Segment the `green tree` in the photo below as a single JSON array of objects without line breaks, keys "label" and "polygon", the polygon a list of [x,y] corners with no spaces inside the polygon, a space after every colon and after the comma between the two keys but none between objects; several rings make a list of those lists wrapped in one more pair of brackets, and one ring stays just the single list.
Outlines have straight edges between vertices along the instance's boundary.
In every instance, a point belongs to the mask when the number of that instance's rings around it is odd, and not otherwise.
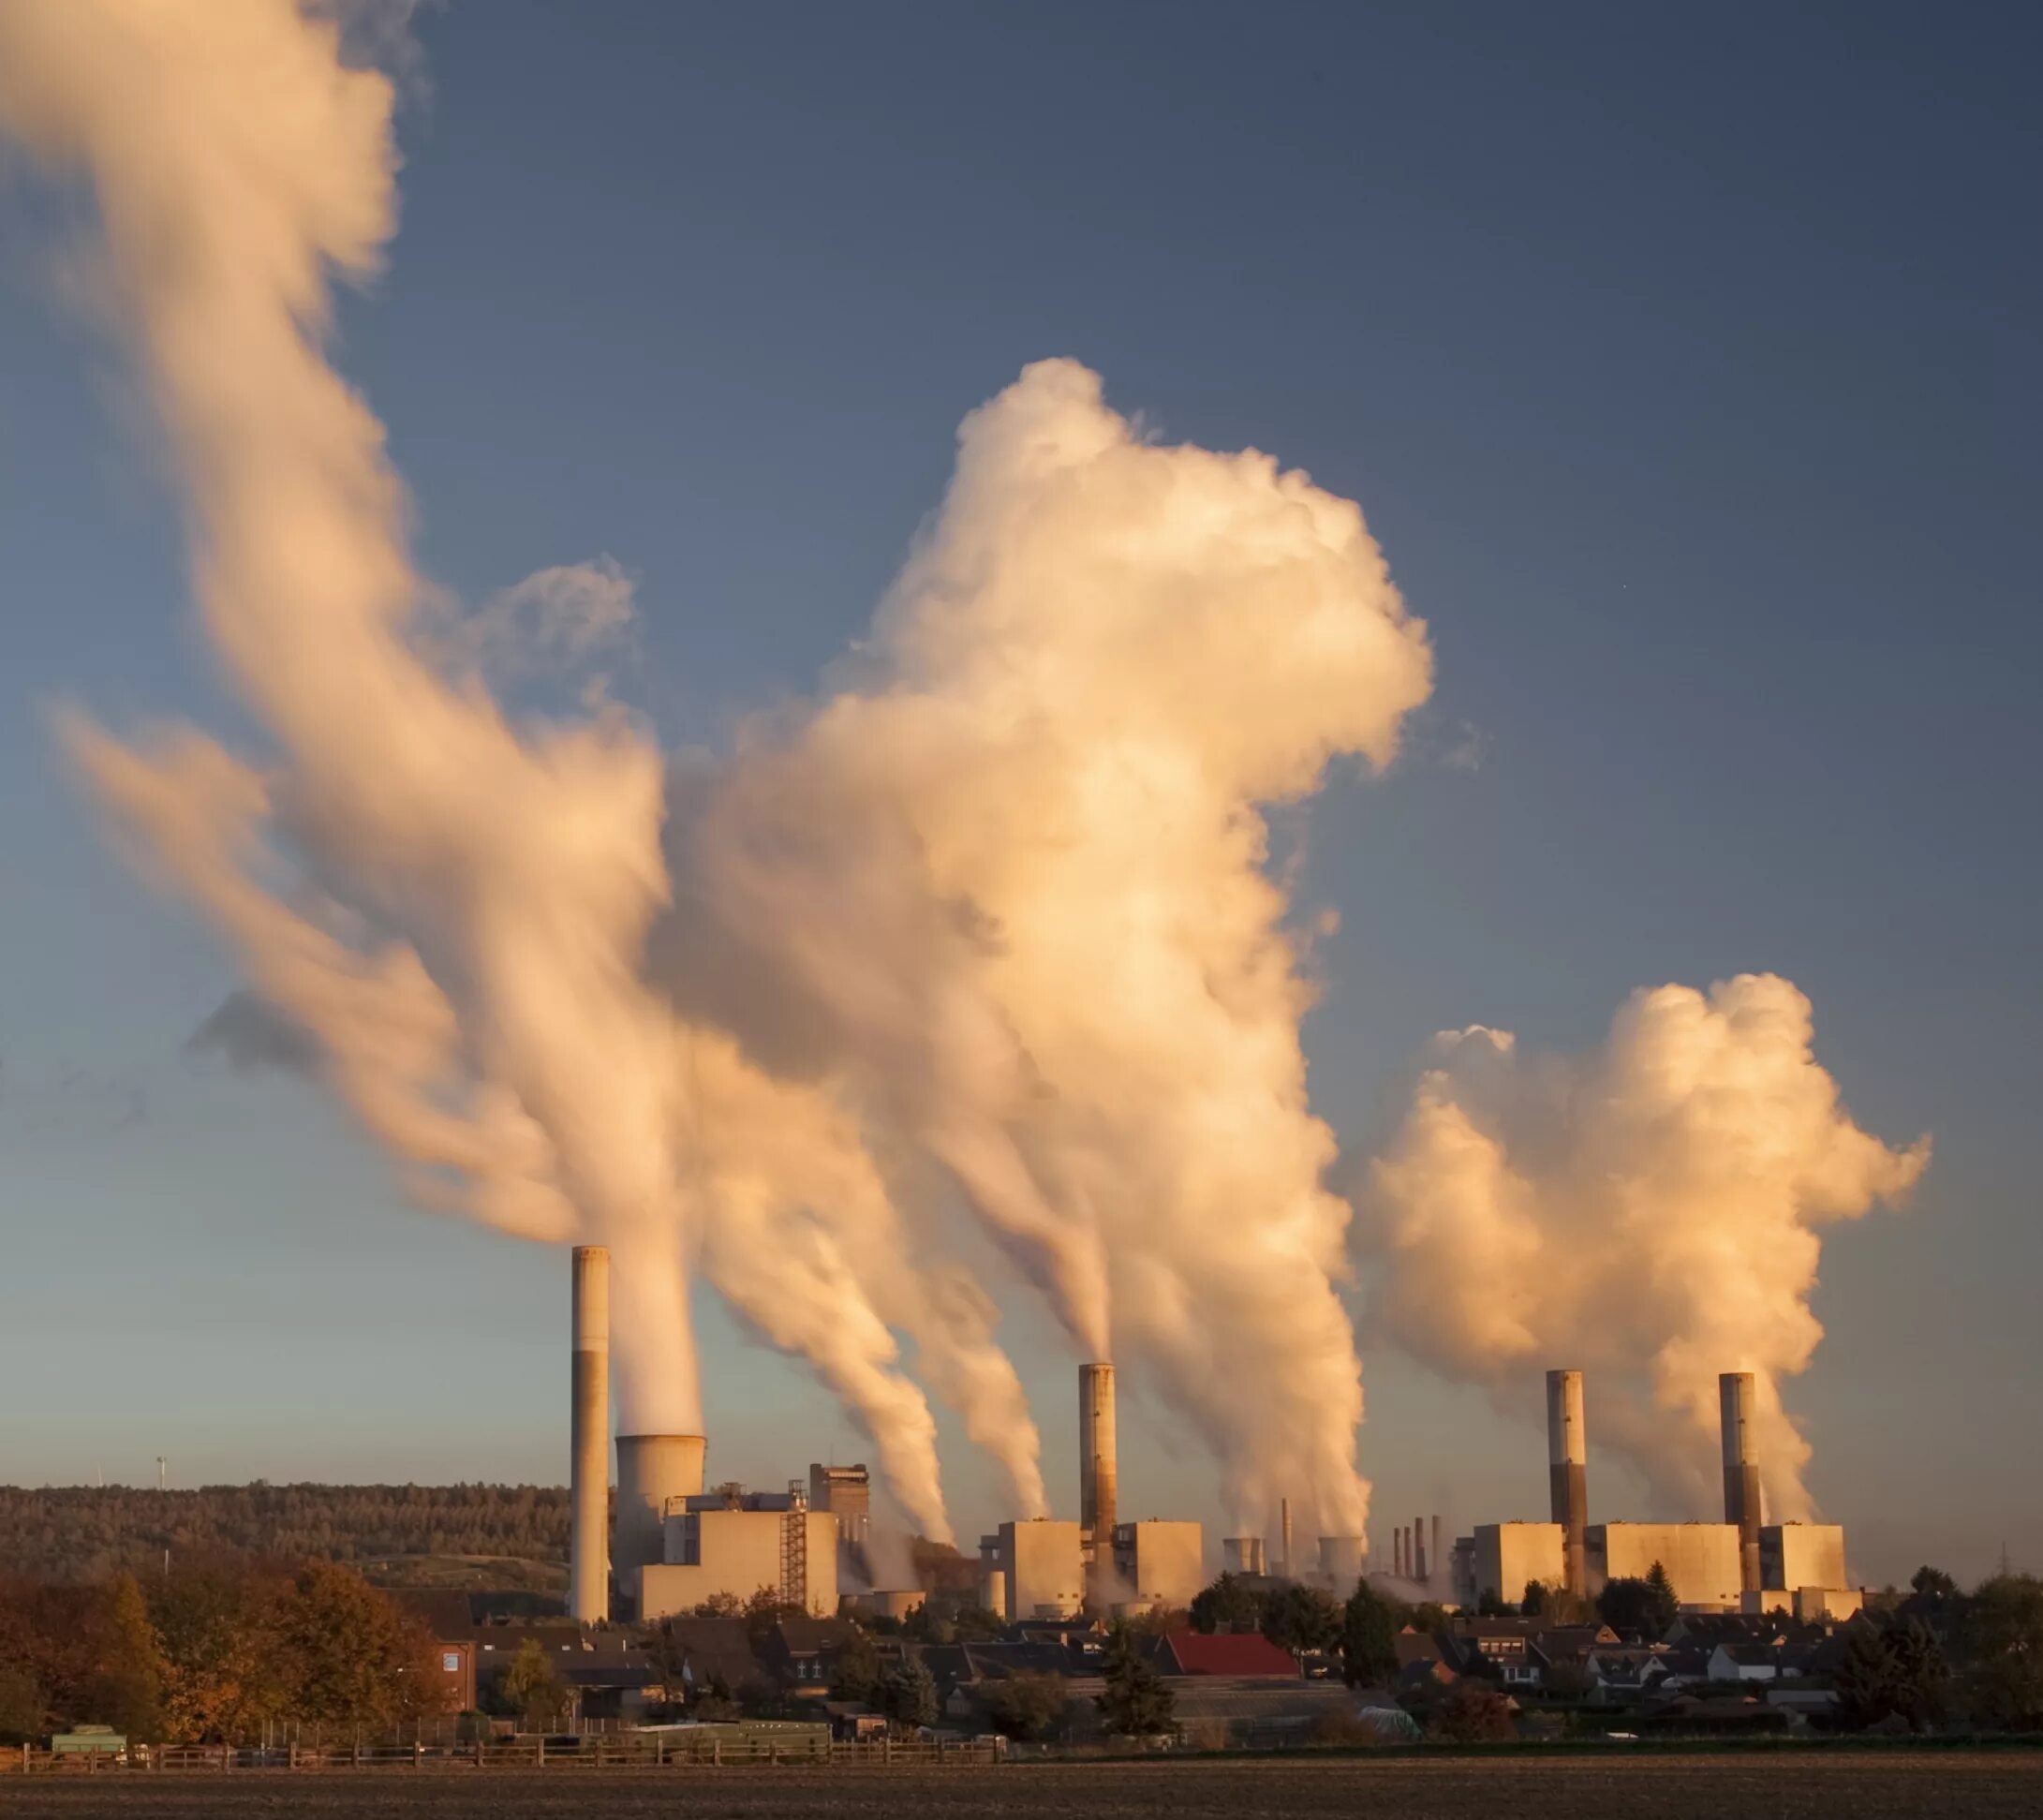
[{"label": "green tree", "polygon": [[989,1608],[980,1605],[972,1604],[959,1606],[953,1615],[951,1625],[954,1641],[989,1641],[1000,1638],[1006,1630],[1005,1620]]},{"label": "green tree", "polygon": [[939,1709],[937,1687],[933,1676],[917,1656],[907,1656],[885,1676],[881,1687],[881,1706],[887,1717],[902,1727],[914,1728],[934,1724]]},{"label": "green tree", "polygon": [[1399,1608],[1370,1587],[1367,1580],[1361,1580],[1343,1606],[1340,1640],[1344,1679],[1351,1685],[1381,1685],[1395,1679],[1398,1670],[1396,1637],[1399,1627]]},{"label": "green tree", "polygon": [[1959,1590],[1956,1580],[1947,1573],[1925,1563],[1911,1576],[1910,1585],[1913,1591],[1918,1594],[1926,1594],[1941,1599],[1954,1597]]},{"label": "green tree", "polygon": [[1913,1620],[1887,1635],[1888,1648],[1894,1665],[1896,1711],[1917,1732],[1930,1730],[1947,1715],[1950,1677],[1947,1658],[1934,1634],[1918,1620]]},{"label": "green tree", "polygon": [[1103,1669],[1104,1688],[1094,1703],[1108,1732],[1127,1736],[1152,1736],[1171,1729],[1174,1702],[1173,1693],[1140,1650],[1133,1631],[1125,1623],[1116,1623],[1108,1638]]},{"label": "green tree", "polygon": [[881,1680],[881,1666],[877,1650],[870,1637],[862,1630],[854,1630],[836,1652],[831,1665],[830,1694],[834,1700],[866,1703],[872,1701]]},{"label": "green tree", "polygon": [[1968,1706],[1984,1724],[2009,1730],[2043,1730],[2043,1582],[2027,1575],[1998,1576],[1982,1583],[1967,1602],[1962,1632],[1968,1665],[1965,1679]]},{"label": "green tree", "polygon": [[1223,1631],[1240,1634],[1259,1630],[1265,1596],[1243,1583],[1236,1576],[1225,1572],[1193,1597],[1190,1609],[1191,1628],[1205,1635]]},{"label": "green tree", "polygon": [[1897,1679],[1886,1635],[1873,1623],[1863,1621],[1849,1625],[1833,1680],[1840,1724],[1851,1730],[1864,1729],[1888,1718],[1896,1709]]},{"label": "green tree", "polygon": [[989,1684],[984,1701],[989,1724],[997,1731],[1010,1738],[1032,1741],[1048,1736],[1062,1719],[1068,1700],[1065,1679],[1057,1674],[1022,1671]]},{"label": "green tree", "polygon": [[1432,1735],[1444,1740],[1458,1742],[1483,1742],[1509,1740],[1517,1735],[1507,1697],[1488,1683],[1465,1678],[1449,1690],[1434,1707],[1429,1727]]},{"label": "green tree", "polygon": [[1329,1649],[1340,1639],[1342,1624],[1342,1608],[1328,1593],[1316,1588],[1295,1583],[1278,1590],[1265,1600],[1260,1630],[1266,1638],[1295,1655]]},{"label": "green tree", "polygon": [[568,1694],[551,1657],[535,1637],[527,1636],[522,1640],[517,1650],[496,1681],[496,1698],[525,1725],[543,1731],[559,1724],[568,1706]]},{"label": "green tree", "polygon": [[1546,1615],[1548,1596],[1547,1590],[1542,1581],[1534,1579],[1526,1583],[1519,1606],[1520,1614],[1530,1617]]},{"label": "green tree", "polygon": [[1622,1633],[1637,1633],[1653,1639],[1662,1638],[1679,1615],[1679,1602],[1663,1566],[1657,1561],[1644,1578],[1620,1576],[1606,1581],[1596,1600],[1596,1611],[1603,1622]]}]

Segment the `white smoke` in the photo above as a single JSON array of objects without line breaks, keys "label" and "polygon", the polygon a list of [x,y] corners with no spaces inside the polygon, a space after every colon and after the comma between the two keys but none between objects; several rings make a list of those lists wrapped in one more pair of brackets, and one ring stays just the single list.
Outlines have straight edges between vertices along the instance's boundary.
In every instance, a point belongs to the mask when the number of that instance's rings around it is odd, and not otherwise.
[{"label": "white smoke", "polygon": [[1812,1309],[1824,1227],[1902,1199],[1930,1162],[1929,1139],[1896,1151],[1856,1126],[1814,1055],[1812,1005],[1786,979],[1745,974],[1703,992],[1676,984],[1637,991],[1618,1014],[1606,1046],[1582,1058],[1520,1057],[1510,1035],[1478,1028],[1442,1036],[1394,1144],[1373,1165],[1362,1225],[1372,1261],[1374,1317],[1405,1349],[1451,1377],[1489,1386],[1503,1401],[1524,1406],[1543,1367],[1562,1364],[1589,1371],[1596,1441],[1630,1455],[1671,1501],[1706,1508],[1717,1466],[1718,1373],[1747,1369],[1756,1374],[1764,1493],[1772,1520],[1802,1520],[1814,1510],[1803,1476],[1812,1448],[1782,1404],[1782,1383],[1807,1369],[1823,1330]]},{"label": "white smoke", "polygon": [[1353,1451],[1363,1401],[1350,1325],[1337,1294],[1349,1209],[1319,1185],[1334,1140],[1309,1110],[1297,1025],[1309,1002],[1268,858],[1263,806],[1311,794],[1335,756],[1391,757],[1400,719],[1430,688],[1425,629],[1406,614],[1357,510],[1263,456],[1151,445],[1102,402],[1099,378],[1073,362],[1044,362],[965,422],[949,497],[836,688],[804,716],[753,725],[730,765],[684,778],[670,844],[680,903],[655,942],[656,966],[692,1014],[722,1020],[774,1069],[837,1082],[882,1152],[933,1157],[1016,1261],[1045,1287],[1080,1349],[1142,1369],[1207,1432],[1236,1517],[1261,1517],[1281,1492],[1328,1532],[1360,1533],[1367,1506]]},{"label": "white smoke", "polygon": [[[414,1190],[527,1236],[600,1238],[614,1249],[620,1413],[630,1429],[701,1428],[685,1271],[706,1233],[712,1275],[759,1329],[810,1357],[873,1434],[896,1493],[930,1534],[947,1535],[926,1404],[897,1368],[896,1342],[826,1242],[792,1226],[770,1154],[740,1173],[684,1149],[697,1118],[691,1038],[638,978],[644,931],[668,894],[659,844],[663,762],[645,734],[612,709],[578,724],[515,730],[473,673],[450,682],[415,622],[436,595],[410,567],[402,489],[384,458],[382,428],[323,359],[329,275],[370,273],[394,223],[390,81],[342,63],[337,30],[281,0],[210,0],[200,8],[134,0],[33,0],[0,9],[0,120],[37,154],[90,178],[105,232],[96,266],[168,436],[187,499],[195,582],[208,632],[236,688],[276,740],[281,762],[264,775],[188,732],[144,755],[73,720],[67,742],[119,828],[234,942],[255,984],[325,1049],[329,1074],[363,1123],[411,1166]],[[625,602],[581,572],[553,571],[508,596],[498,619],[535,610],[550,634],[615,624]],[[791,1332],[780,1313],[792,1282],[826,1295],[833,1317]]]}]

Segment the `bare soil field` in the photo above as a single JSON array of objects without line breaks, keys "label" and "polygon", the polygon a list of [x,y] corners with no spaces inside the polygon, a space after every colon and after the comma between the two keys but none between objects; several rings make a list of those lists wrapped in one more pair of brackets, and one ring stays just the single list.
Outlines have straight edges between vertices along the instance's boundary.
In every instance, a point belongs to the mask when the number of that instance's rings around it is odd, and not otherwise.
[{"label": "bare soil field", "polygon": [[205,1820],[270,1815],[432,1817],[436,1820],[546,1820],[571,1815],[620,1820],[674,1813],[694,1820],[954,1820],[994,1814],[1004,1820],[1314,1820],[1314,1816],[1379,1814],[1410,1820],[1509,1815],[1512,1820],[1839,1820],[1839,1816],[2034,1816],[2043,1813],[2043,1753],[1954,1753],[1533,1758],[1530,1757],[1029,1765],[941,1771],[745,1769],[539,1774],[365,1772],[0,1779],[0,1815],[8,1820],[93,1820],[96,1816]]}]

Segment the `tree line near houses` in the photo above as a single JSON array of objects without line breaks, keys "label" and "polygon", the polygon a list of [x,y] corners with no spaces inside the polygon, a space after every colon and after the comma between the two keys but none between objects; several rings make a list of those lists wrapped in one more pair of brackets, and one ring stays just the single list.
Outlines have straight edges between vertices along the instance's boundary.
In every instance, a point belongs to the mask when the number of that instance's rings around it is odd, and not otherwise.
[{"label": "tree line near houses", "polygon": [[108,1724],[131,1739],[150,1741],[246,1742],[285,1724],[379,1737],[443,1709],[447,1688],[425,1629],[351,1569],[332,1561],[310,1561],[294,1570],[231,1561],[185,1564],[146,1581],[125,1572],[98,1584],[48,1583],[19,1578],[0,1583],[0,1742],[25,1742],[81,1723]]}]

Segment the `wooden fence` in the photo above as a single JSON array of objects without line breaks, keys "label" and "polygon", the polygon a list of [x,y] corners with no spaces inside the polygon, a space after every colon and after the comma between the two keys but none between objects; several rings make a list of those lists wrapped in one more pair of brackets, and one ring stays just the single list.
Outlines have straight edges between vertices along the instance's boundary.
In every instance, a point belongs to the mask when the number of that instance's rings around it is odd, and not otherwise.
[{"label": "wooden fence", "polygon": [[320,1749],[299,1746],[265,1749],[193,1745],[138,1747],[124,1753],[0,1749],[0,1774],[118,1775],[392,1771],[458,1773],[468,1771],[564,1772],[793,1765],[858,1768],[981,1767],[999,1762],[1006,1753],[990,1739],[950,1741],[882,1739],[859,1743],[809,1739],[695,1739],[670,1733],[590,1736],[569,1742],[538,1738],[468,1744],[364,1745]]}]

